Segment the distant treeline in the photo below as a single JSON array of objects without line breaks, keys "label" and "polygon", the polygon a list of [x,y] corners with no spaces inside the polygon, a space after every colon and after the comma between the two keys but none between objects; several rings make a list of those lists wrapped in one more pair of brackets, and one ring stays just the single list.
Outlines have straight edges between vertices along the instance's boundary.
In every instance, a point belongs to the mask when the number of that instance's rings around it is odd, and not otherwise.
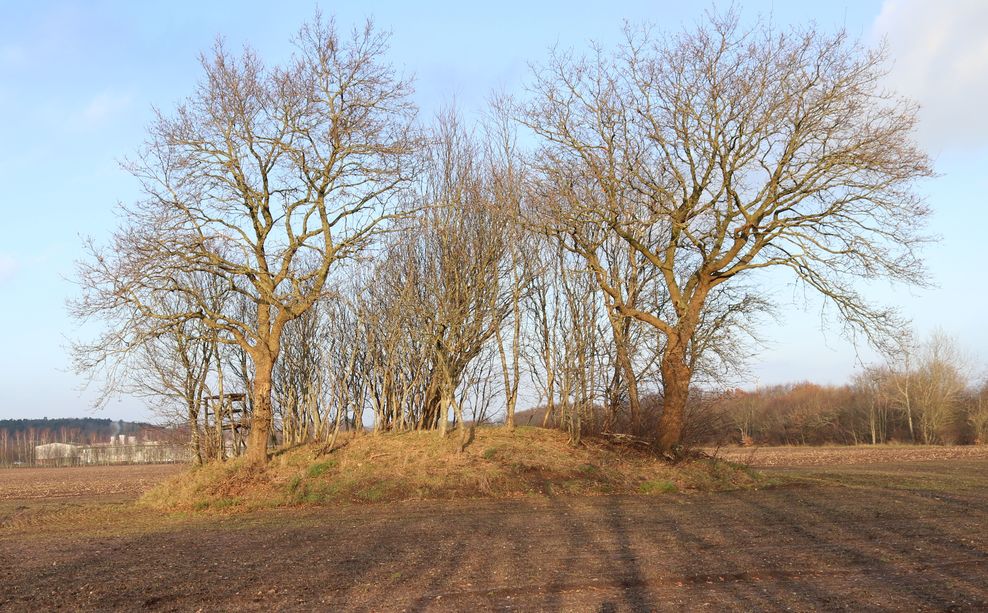
[{"label": "distant treeline", "polygon": [[0,431],[5,431],[11,435],[18,432],[38,431],[45,430],[52,432],[71,432],[87,438],[94,436],[104,438],[118,434],[134,435],[145,429],[156,428],[151,424],[142,422],[116,421],[108,419],[100,419],[88,418],[24,419],[12,419],[0,420]]},{"label": "distant treeline", "polygon": [[722,395],[705,408],[705,422],[709,427],[701,438],[704,443],[731,443],[749,445],[790,445],[910,443],[929,444],[975,444],[988,442],[988,384],[977,387],[958,387],[945,395],[943,385],[921,379],[916,373],[910,378],[892,373],[872,371],[856,378],[852,385],[824,386],[808,382],[759,388],[753,391],[735,391]]},{"label": "distant treeline", "polygon": [[[846,385],[823,385],[807,382],[761,387],[755,390],[697,391],[692,394],[688,408],[684,442],[688,445],[797,445],[913,443],[920,444],[988,444],[988,381],[970,385],[947,361],[925,359],[911,369],[867,368]],[[630,432],[626,405],[596,405],[581,421],[581,428],[586,435]],[[649,394],[641,400],[642,420],[637,433],[647,439],[654,437],[663,408],[662,394]],[[565,428],[561,420],[543,406],[518,413],[518,424]]]},{"label": "distant treeline", "polygon": [[112,436],[122,435],[135,437],[139,441],[158,440],[162,441],[181,440],[184,435],[172,429],[141,422],[91,418],[65,418],[51,419],[26,419],[0,420],[0,465],[33,464],[35,446],[50,443],[65,443],[86,444],[109,443]]}]

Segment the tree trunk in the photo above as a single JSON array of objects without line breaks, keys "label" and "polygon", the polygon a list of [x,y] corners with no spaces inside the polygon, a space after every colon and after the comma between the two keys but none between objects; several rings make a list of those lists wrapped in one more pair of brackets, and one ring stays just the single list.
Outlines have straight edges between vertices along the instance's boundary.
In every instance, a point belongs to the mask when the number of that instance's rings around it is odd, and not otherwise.
[{"label": "tree trunk", "polygon": [[255,369],[252,393],[254,405],[248,442],[247,457],[251,463],[264,464],[267,460],[267,448],[271,430],[273,412],[272,401],[272,380],[274,360],[266,351],[256,351],[253,357]]},{"label": "tree trunk", "polygon": [[546,410],[542,424],[543,428],[548,428],[555,413],[555,372],[552,367],[552,365],[547,359],[546,363],[547,367],[546,376]]},{"label": "tree trunk", "polygon": [[443,390],[440,394],[438,406],[439,415],[438,416],[438,425],[441,437],[445,438],[448,430],[448,421],[449,409],[452,402],[452,396],[445,392],[445,385]]},{"label": "tree trunk", "polygon": [[640,433],[641,429],[641,416],[639,394],[637,382],[637,377],[628,351],[627,342],[627,337],[623,335],[621,341],[618,345],[617,356],[619,365],[623,372],[623,377],[627,386],[630,418],[631,433],[636,435]]},{"label": "tree trunk", "polygon": [[[506,397],[505,416],[505,425],[509,431],[515,430],[515,413],[517,394],[517,389],[513,384],[509,371],[509,367],[500,327],[495,329],[495,336],[501,363],[503,383]],[[515,376],[517,381],[517,359],[515,365]],[[518,333],[515,333],[515,343],[517,344]]]},{"label": "tree trunk", "polygon": [[[226,459],[224,434],[223,429],[223,415],[225,408],[225,395],[222,363],[220,359],[218,344],[214,346],[217,369],[218,393],[218,400],[215,410],[215,423],[217,443],[217,459],[224,462]],[[232,406],[230,415],[232,424]]]},{"label": "tree trunk", "polygon": [[353,413],[353,426],[354,430],[357,435],[363,434],[364,429],[363,418],[363,405],[359,402],[354,404]]},{"label": "tree trunk", "polygon": [[454,413],[454,417],[457,423],[457,429],[459,436],[458,449],[458,453],[462,453],[468,444],[468,434],[464,419],[463,418],[462,408],[460,404],[452,393],[450,397]]},{"label": "tree trunk", "polygon": [[876,445],[878,441],[877,430],[877,418],[875,408],[872,403],[872,406],[870,407],[869,416],[871,437],[871,441],[872,445]]},{"label": "tree trunk", "polygon": [[685,413],[692,373],[686,361],[685,348],[682,340],[670,336],[660,367],[663,386],[663,410],[659,423],[658,447],[661,452],[666,453],[672,452],[681,444]]},{"label": "tree trunk", "polygon": [[199,466],[203,465],[203,459],[199,433],[198,412],[199,414],[198,398],[187,401],[187,422],[190,429],[190,444],[192,451],[192,457],[194,465]]},{"label": "tree trunk", "polygon": [[[629,340],[631,329],[631,318],[621,315],[615,307],[608,305],[608,319],[611,326],[612,334],[616,352],[616,365],[614,377],[611,383],[619,386],[622,378],[628,393],[629,425],[631,433],[637,435],[641,429],[641,419],[639,393],[637,382],[637,376],[634,369],[629,348]],[[619,388],[613,392],[620,392]]]}]

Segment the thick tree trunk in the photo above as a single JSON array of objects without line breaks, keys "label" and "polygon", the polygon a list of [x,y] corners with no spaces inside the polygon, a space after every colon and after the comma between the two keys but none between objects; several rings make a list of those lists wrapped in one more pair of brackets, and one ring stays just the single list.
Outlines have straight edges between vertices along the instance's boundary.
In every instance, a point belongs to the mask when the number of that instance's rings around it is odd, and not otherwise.
[{"label": "thick tree trunk", "polygon": [[612,376],[607,388],[606,397],[606,410],[604,418],[603,427],[603,432],[611,432],[617,423],[618,415],[620,411],[620,401],[621,375],[622,370],[619,364],[615,364]]},{"label": "thick tree trunk", "polygon": [[444,438],[447,434],[449,422],[448,418],[449,414],[449,410],[452,403],[452,395],[447,393],[444,386],[442,393],[441,391],[438,407],[439,412],[438,419],[438,425],[440,432],[440,436]]},{"label": "thick tree trunk", "polygon": [[270,436],[273,412],[272,399],[272,380],[274,360],[271,356],[259,350],[254,356],[255,374],[252,391],[253,401],[253,411],[248,441],[247,456],[251,463],[264,464],[267,460],[267,447]]},{"label": "thick tree trunk", "polygon": [[682,443],[682,433],[692,371],[687,363],[684,344],[677,339],[670,338],[660,366],[663,388],[663,410],[659,423],[659,431],[658,444],[659,450],[665,453],[673,452]]}]

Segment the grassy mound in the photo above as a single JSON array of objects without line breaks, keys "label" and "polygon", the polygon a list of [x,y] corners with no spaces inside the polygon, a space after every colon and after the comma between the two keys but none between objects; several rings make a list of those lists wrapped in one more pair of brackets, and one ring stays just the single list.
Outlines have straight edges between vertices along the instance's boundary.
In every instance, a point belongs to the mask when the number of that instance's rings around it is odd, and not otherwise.
[{"label": "grassy mound", "polygon": [[759,476],[740,465],[712,459],[702,459],[671,465],[648,453],[591,440],[576,449],[568,444],[566,435],[558,431],[523,427],[512,433],[502,428],[478,428],[473,443],[462,453],[456,453],[456,435],[443,439],[435,432],[351,436],[331,453],[320,455],[321,447],[314,444],[278,453],[265,468],[254,467],[239,459],[195,468],[152,489],[140,500],[145,506],[170,511],[245,509],[340,502],[375,502],[412,499],[492,498],[532,495],[558,495],[655,494],[689,490],[713,490],[751,487],[759,484]]}]

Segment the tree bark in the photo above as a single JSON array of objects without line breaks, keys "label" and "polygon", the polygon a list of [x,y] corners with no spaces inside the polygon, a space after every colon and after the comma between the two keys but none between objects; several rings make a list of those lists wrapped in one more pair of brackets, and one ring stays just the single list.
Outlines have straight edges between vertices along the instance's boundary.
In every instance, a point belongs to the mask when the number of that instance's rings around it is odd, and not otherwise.
[{"label": "tree bark", "polygon": [[628,395],[629,411],[631,433],[637,435],[641,429],[641,416],[639,394],[637,382],[637,377],[628,349],[628,336],[630,319],[624,318],[621,324],[622,328],[619,335],[616,328],[614,338],[617,351],[617,362],[623,373],[623,377],[627,386]]},{"label": "tree bark", "polygon": [[190,429],[190,445],[192,452],[192,458],[195,466],[200,466],[204,464],[203,460],[199,432],[198,414],[199,414],[198,398],[187,399],[187,422]]},{"label": "tree bark", "polygon": [[273,412],[272,399],[272,386],[274,359],[266,352],[262,350],[254,352],[255,375],[252,392],[254,404],[248,443],[247,456],[250,463],[263,464],[267,462],[267,448],[271,430]]},{"label": "tree bark", "polygon": [[660,367],[663,386],[663,410],[659,423],[658,447],[661,452],[666,453],[674,452],[675,448],[681,444],[685,412],[692,372],[686,360],[685,345],[681,339],[670,336]]},{"label": "tree bark", "polygon": [[503,340],[503,336],[499,327],[495,331],[497,345],[501,362],[503,383],[505,388],[506,406],[505,425],[510,432],[515,430],[515,414],[517,399],[518,361],[518,351],[517,347],[519,335],[518,329],[519,323],[516,309],[516,317],[514,325],[513,362],[513,370],[514,378],[512,379],[510,372]]}]

